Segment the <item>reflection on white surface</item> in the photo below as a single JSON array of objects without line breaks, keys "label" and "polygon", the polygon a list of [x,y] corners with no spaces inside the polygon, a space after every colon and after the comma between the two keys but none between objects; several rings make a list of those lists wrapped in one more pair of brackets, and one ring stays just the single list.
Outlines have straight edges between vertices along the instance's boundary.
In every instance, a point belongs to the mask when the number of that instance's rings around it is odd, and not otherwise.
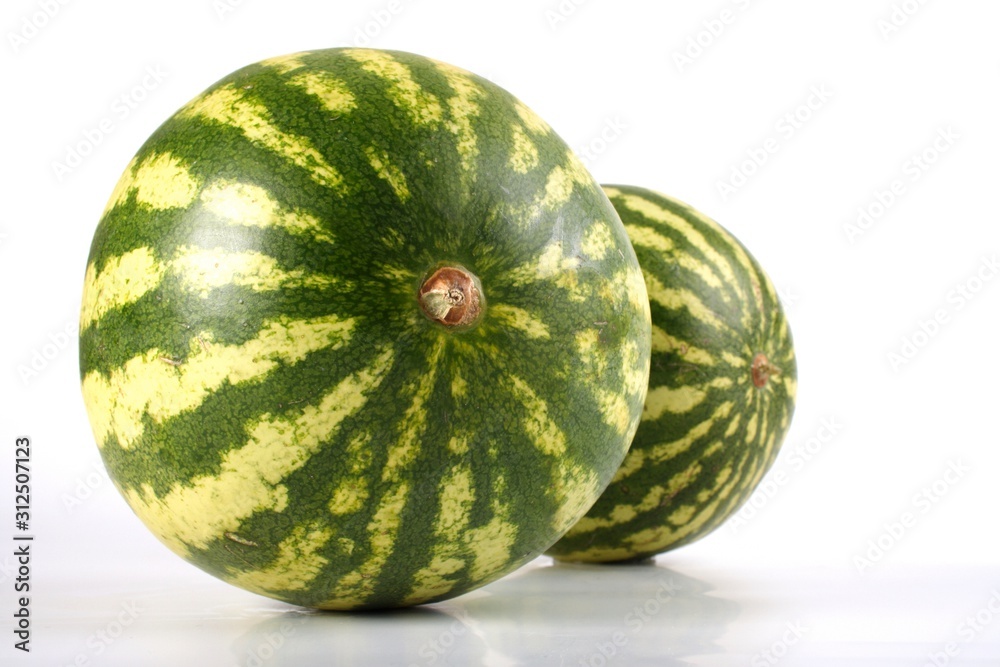
[{"label": "reflection on white surface", "polygon": [[938,568],[860,575],[855,571],[815,568],[722,570],[680,559],[625,566],[561,565],[540,558],[516,574],[459,598],[430,606],[386,613],[318,613],[259,598],[196,573],[179,581],[158,582],[122,573],[114,587],[67,585],[38,598],[33,654],[22,664],[57,665],[238,665],[242,667],[378,666],[427,667],[439,665],[502,667],[539,665],[571,667],[709,665],[809,665],[909,665],[1000,665],[1000,570]]}]

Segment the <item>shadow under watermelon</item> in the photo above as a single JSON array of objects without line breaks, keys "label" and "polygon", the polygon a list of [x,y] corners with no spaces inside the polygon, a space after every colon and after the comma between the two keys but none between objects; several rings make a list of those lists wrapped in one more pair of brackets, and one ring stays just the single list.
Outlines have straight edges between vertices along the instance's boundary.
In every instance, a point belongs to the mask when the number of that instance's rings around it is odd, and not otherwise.
[{"label": "shadow under watermelon", "polygon": [[687,658],[721,653],[718,642],[741,609],[735,602],[711,595],[711,585],[651,561],[617,566],[552,563],[542,557],[516,573],[483,588],[444,602],[399,611],[328,613],[288,608],[253,626],[233,643],[231,651],[241,667],[376,665],[419,667],[442,665],[484,665],[488,667],[512,667],[516,665],[561,665],[590,667],[655,665],[659,667],[688,664]]}]

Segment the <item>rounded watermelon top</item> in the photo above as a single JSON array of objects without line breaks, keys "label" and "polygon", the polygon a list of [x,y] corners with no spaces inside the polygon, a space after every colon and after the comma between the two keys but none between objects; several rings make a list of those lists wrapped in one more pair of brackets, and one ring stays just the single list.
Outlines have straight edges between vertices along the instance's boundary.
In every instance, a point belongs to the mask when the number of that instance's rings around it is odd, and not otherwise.
[{"label": "rounded watermelon top", "polygon": [[213,575],[257,593],[307,606],[336,609],[392,607],[445,599],[496,579],[545,550],[587,510],[613,476],[637,427],[648,378],[650,322],[647,296],[634,252],[612,205],[566,144],[534,112],[498,86],[463,70],[413,54],[365,49],[332,49],[293,54],[250,65],[218,81],[159,127],[126,168],[96,230],[87,267],[80,330],[81,378],[92,429],[111,477],[137,516],[172,550]]}]

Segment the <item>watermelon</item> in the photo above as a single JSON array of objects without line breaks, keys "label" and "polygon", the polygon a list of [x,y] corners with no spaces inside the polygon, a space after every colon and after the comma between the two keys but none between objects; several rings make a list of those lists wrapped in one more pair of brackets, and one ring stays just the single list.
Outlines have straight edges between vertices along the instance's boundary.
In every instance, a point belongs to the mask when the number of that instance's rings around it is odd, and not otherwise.
[{"label": "watermelon", "polygon": [[617,185],[604,187],[625,225],[640,262],[651,303],[653,327],[649,388],[640,424],[624,464],[596,504],[548,553],[559,560],[593,562],[640,560],[691,543],[716,529],[746,502],[775,459],[792,419],[796,390],[796,363],[789,325],[773,285],[757,261],[730,232],[684,203],[644,188]]},{"label": "watermelon", "polygon": [[648,300],[638,263],[623,226],[604,192],[551,127],[505,90],[462,69],[413,54],[369,49],[328,49],[273,58],[242,68],[209,87],[159,127],[129,163],[96,228],[86,270],[80,329],[82,391],[95,438],[110,476],[134,513],[166,546],[201,569],[239,587],[297,605],[326,609],[373,609],[420,604],[455,596],[502,576],[543,552],[586,512],[617,471],[640,419],[648,378],[650,327]]}]

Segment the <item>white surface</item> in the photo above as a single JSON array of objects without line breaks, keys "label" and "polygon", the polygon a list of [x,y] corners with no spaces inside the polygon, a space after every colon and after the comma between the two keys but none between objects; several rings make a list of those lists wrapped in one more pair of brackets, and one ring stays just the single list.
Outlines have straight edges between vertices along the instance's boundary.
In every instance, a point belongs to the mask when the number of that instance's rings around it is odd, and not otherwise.
[{"label": "white surface", "polygon": [[[981,0],[954,3],[887,0],[816,4],[789,0],[696,2],[399,0],[388,21],[389,0],[348,3],[186,0],[157,4],[119,1],[15,0],[1,9],[5,210],[0,224],[0,523],[0,664],[64,665],[81,655],[90,665],[240,664],[285,621],[294,623],[295,636],[265,664],[562,664],[601,663],[593,647],[621,630],[629,641],[609,664],[771,664],[758,653],[782,639],[786,622],[810,628],[777,664],[923,665],[951,641],[962,643],[951,665],[998,664],[1000,618],[963,644],[960,625],[985,606],[1000,583],[1000,545],[994,517],[1000,453],[996,424],[1000,287],[988,263],[1000,250],[996,200],[1000,105],[1000,4]],[[349,43],[370,23],[372,46],[409,50],[451,62],[496,80],[535,108],[570,144],[583,150],[598,180],[647,186],[684,199],[729,227],[760,260],[786,298],[800,363],[800,398],[793,428],[754,513],[647,569],[538,568],[434,609],[381,616],[305,616],[218,583],[173,557],[147,534],[103,476],[79,395],[74,336],[87,249],[102,208],[126,163],[151,131],[192,96],[233,69],[271,55]],[[33,437],[34,653],[25,657],[9,647],[14,595],[9,572],[13,437]],[[677,578],[681,590],[639,633],[628,635],[627,611],[649,599],[664,576]],[[116,643],[98,654],[86,644],[133,600],[144,610]],[[899,180],[898,194],[885,213],[852,242],[844,228]],[[771,149],[767,161],[728,197],[718,187],[749,156]],[[53,165],[100,128],[101,140],[73,171],[58,177]],[[923,326],[935,330],[913,359],[895,369],[890,357]],[[467,629],[436,661],[420,654],[425,643],[446,635],[457,619]],[[932,166],[914,171],[912,159],[952,128]],[[698,38],[707,45],[693,63],[678,68],[674,56]],[[904,5],[914,13],[886,37],[878,24]],[[15,49],[10,35],[25,33],[25,20],[42,26]],[[988,278],[970,300],[955,290],[976,284],[980,270]]]},{"label": "white surface", "polygon": [[896,665],[921,666],[933,658],[955,665],[996,665],[1000,650],[1000,578],[994,570],[915,566],[863,579],[826,568],[722,568],[693,564],[688,558],[661,558],[656,562],[629,566],[560,565],[543,558],[504,580],[444,603],[389,613],[354,614],[314,613],[253,596],[208,578],[180,577],[170,586],[142,571],[101,581],[69,580],[61,595],[39,597],[38,664],[143,665],[153,667],[186,664],[227,666],[396,665],[572,666],[775,665],[891,667]]}]

